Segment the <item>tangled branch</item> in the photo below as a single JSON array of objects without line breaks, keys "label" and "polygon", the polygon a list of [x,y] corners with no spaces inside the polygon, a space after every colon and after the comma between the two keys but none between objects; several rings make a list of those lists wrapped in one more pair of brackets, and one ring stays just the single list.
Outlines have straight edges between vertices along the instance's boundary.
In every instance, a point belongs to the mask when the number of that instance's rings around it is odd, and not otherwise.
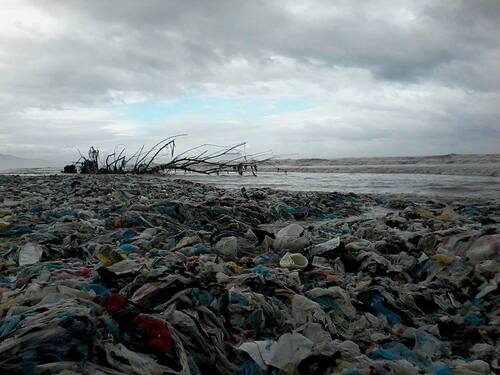
[{"label": "tangled branch", "polygon": [[[247,155],[244,148],[246,143],[241,143],[228,147],[206,144],[194,147],[175,156],[177,138],[186,135],[180,134],[163,139],[150,148],[146,150],[144,145],[129,157],[126,156],[124,146],[118,151],[116,147],[113,152],[103,156],[102,162],[100,151],[92,146],[85,157],[79,150],[80,157],[73,165],[65,167],[65,171],[73,171],[67,173],[75,173],[77,169],[84,174],[145,174],[174,173],[178,171],[206,174],[219,174],[225,172],[233,172],[242,175],[246,172],[256,175],[259,163],[271,159],[266,157],[270,152]],[[164,157],[171,159],[166,162],[159,163],[158,160]]]}]

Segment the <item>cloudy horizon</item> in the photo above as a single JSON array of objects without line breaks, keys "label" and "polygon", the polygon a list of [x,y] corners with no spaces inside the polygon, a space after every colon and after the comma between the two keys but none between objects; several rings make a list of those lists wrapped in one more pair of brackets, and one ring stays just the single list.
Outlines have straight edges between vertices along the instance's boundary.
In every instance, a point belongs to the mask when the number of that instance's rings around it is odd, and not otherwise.
[{"label": "cloudy horizon", "polygon": [[500,1],[365,1],[361,2],[312,0],[304,1],[272,0],[252,1],[100,1],[94,0],[46,1],[4,0],[0,5],[0,153],[51,160],[73,160],[79,150],[93,145],[108,150],[123,143],[131,150],[173,134],[186,133],[179,146],[183,149],[207,142],[228,145],[245,141],[250,152],[273,150],[274,155],[286,157],[345,157],[423,155],[455,153],[500,153],[500,22]]}]

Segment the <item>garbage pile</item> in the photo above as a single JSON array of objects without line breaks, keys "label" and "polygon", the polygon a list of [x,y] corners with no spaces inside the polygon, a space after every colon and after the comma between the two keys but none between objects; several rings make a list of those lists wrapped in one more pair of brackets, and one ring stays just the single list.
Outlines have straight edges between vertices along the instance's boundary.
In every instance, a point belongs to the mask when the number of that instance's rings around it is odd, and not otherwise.
[{"label": "garbage pile", "polygon": [[470,375],[500,372],[500,298],[497,287],[500,280],[500,201],[447,203],[350,194],[303,192],[282,192],[265,189],[224,190],[184,181],[144,176],[46,176],[30,177],[0,176],[0,374],[249,374],[459,374]]}]

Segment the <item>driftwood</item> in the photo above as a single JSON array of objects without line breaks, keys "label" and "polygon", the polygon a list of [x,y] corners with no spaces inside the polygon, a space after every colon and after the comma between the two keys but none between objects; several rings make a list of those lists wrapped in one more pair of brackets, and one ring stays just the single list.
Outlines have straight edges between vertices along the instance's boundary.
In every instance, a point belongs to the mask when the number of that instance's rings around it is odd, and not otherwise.
[{"label": "driftwood", "polygon": [[[147,174],[170,173],[180,171],[205,174],[219,174],[225,172],[233,172],[242,175],[247,172],[256,175],[259,163],[269,160],[266,156],[269,152],[250,155],[245,154],[245,142],[229,147],[223,147],[210,144],[206,144],[195,147],[176,155],[176,140],[185,135],[176,135],[162,140],[149,149],[145,149],[144,145],[133,154],[127,158],[125,146],[103,156],[97,148],[91,146],[86,156],[80,152],[80,157],[73,165],[83,174]],[[166,156],[170,159],[165,162],[159,162],[159,159]]]}]

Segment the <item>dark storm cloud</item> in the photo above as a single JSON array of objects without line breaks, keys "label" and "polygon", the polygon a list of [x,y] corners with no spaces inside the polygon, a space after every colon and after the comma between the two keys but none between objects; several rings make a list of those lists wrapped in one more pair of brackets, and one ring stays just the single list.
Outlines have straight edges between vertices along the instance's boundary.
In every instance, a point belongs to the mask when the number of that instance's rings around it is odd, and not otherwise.
[{"label": "dark storm cloud", "polygon": [[[273,149],[280,150],[280,140],[292,142],[308,139],[314,152],[314,139],[332,138],[357,145],[351,152],[356,153],[363,140],[368,153],[373,142],[394,141],[394,136],[433,140],[436,132],[457,140],[474,134],[471,149],[481,152],[485,143],[490,151],[496,146],[491,137],[497,135],[499,111],[496,104],[500,97],[500,21],[500,2],[494,0],[462,1],[352,1],[309,0],[202,1],[126,0],[117,1],[83,0],[5,1],[0,18],[0,146],[9,150],[45,144],[56,148],[60,145],[75,145],[74,138],[92,143],[92,134],[105,134],[108,139],[149,134],[144,125],[109,112],[108,105],[138,101],[166,101],[196,95],[275,98],[286,96],[312,96],[322,98],[322,103],[315,111],[284,114],[278,118],[254,120],[250,126],[269,132]],[[188,121],[186,130],[198,132],[204,123],[217,128],[216,121],[187,118],[169,119],[170,129],[179,126],[176,122]],[[231,134],[250,141],[259,137],[245,128],[247,119],[235,118]],[[40,127],[58,132],[51,139]],[[438,144],[421,152],[439,152]],[[322,149],[322,156],[335,156]],[[284,123],[293,131],[283,130]],[[409,152],[420,152],[417,146]]]},{"label": "dark storm cloud", "polygon": [[[368,69],[380,79],[402,81],[432,78],[438,80],[435,70],[461,61],[473,64],[488,60],[492,51],[498,51],[500,3],[495,1],[460,1],[406,2],[380,1],[376,2],[326,1],[297,2],[289,1],[158,1],[140,2],[128,0],[119,2],[85,1],[72,2],[70,7],[64,2],[55,2],[50,10],[84,25],[97,25],[99,30],[105,30],[103,42],[108,43],[116,38],[117,44],[112,43],[109,54],[131,52],[128,60],[130,70],[147,66],[152,75],[165,67],[171,53],[182,50],[180,57],[190,64],[209,71],[210,63],[219,64],[231,57],[240,56],[253,60],[262,60],[273,54],[286,56],[305,63],[311,59],[333,66],[359,67]],[[468,80],[455,73],[452,83],[469,85]],[[118,44],[123,44],[127,48],[121,49]],[[451,77],[446,77],[445,81],[451,81]]]}]

